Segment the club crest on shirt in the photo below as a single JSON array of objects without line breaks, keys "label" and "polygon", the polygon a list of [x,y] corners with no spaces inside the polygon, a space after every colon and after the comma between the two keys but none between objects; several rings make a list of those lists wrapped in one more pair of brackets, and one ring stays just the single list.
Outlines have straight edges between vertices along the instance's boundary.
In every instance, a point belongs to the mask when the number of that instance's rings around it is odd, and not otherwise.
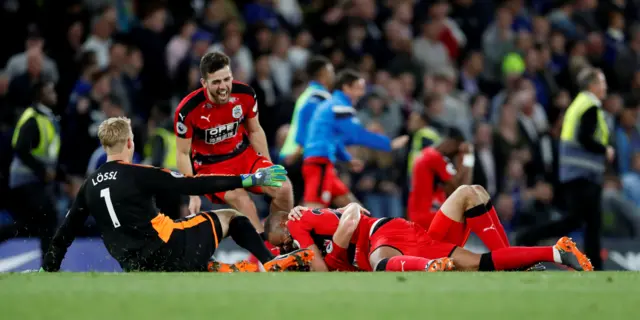
[{"label": "club crest on shirt", "polygon": [[179,134],[185,134],[187,132],[187,128],[186,125],[181,122],[177,122],[176,126],[176,130],[178,133]]},{"label": "club crest on shirt", "polygon": [[233,107],[232,112],[232,116],[236,119],[237,119],[241,118],[243,113],[242,111],[242,107],[241,105],[237,105]]}]

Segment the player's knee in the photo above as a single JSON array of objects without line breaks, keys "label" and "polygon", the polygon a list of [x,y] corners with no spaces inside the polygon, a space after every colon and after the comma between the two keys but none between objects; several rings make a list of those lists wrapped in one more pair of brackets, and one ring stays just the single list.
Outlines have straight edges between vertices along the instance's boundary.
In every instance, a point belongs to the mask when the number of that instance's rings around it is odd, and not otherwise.
[{"label": "player's knee", "polygon": [[473,198],[477,195],[476,194],[472,186],[468,185],[460,185],[454,192],[451,196],[452,198],[457,199],[461,201],[466,201],[469,199]]},{"label": "player's knee", "polygon": [[214,212],[221,220],[223,219],[229,221],[235,217],[240,216],[245,216],[239,211],[234,209],[226,208],[228,209],[224,209],[214,210]]},{"label": "player's knee", "polygon": [[235,191],[230,191],[225,193],[225,201],[229,204],[236,208],[240,208],[250,203],[253,204],[253,203],[249,195],[246,191],[242,190],[233,190]]},{"label": "player's knee", "polygon": [[484,187],[480,185],[473,185],[472,187],[473,189],[480,198],[485,202],[489,200],[490,196]]},{"label": "player's knee", "polygon": [[287,197],[291,195],[292,193],[292,185],[289,179],[287,178],[283,183],[281,187],[276,189],[275,191],[276,197]]},{"label": "player's knee", "polygon": [[378,263],[373,265],[375,265],[375,271],[385,271],[386,269],[387,264],[389,259],[387,258],[385,258],[377,262]]}]

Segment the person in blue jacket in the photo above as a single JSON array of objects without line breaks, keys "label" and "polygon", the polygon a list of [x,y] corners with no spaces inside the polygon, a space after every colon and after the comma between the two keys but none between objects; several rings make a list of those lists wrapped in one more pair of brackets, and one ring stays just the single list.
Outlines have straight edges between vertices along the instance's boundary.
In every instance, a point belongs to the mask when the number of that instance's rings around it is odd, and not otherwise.
[{"label": "person in blue jacket", "polygon": [[327,207],[332,203],[339,208],[355,200],[353,195],[339,178],[334,166],[335,161],[348,161],[355,172],[363,169],[363,162],[353,158],[346,149],[346,145],[359,145],[373,149],[389,152],[404,146],[408,140],[407,136],[398,137],[392,141],[386,136],[368,131],[360,124],[353,106],[365,93],[366,86],[364,78],[354,70],[347,69],[338,73],[334,91],[331,98],[320,104],[316,109],[310,121],[306,139],[304,143],[302,172],[305,180],[304,202],[305,206],[314,208]]}]

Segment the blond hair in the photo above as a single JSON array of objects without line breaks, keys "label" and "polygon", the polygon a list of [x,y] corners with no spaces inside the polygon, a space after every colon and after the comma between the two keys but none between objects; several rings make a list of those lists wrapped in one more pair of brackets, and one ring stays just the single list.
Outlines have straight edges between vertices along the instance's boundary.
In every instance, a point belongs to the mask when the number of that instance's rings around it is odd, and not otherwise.
[{"label": "blond hair", "polygon": [[132,135],[130,123],[130,119],[123,117],[112,117],[102,122],[98,129],[98,137],[101,144],[107,153],[117,153],[122,152],[124,145]]}]

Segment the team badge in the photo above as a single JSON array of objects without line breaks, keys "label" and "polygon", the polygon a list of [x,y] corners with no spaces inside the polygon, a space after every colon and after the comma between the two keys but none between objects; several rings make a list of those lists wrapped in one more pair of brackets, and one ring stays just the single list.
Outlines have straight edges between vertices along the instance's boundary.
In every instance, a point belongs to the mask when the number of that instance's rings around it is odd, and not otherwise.
[{"label": "team badge", "polygon": [[243,113],[242,110],[242,106],[240,105],[236,105],[232,110],[232,116],[236,119],[237,119],[241,118]]},{"label": "team badge", "polygon": [[177,122],[176,126],[176,130],[178,134],[185,134],[187,132],[187,128],[186,125],[181,122]]},{"label": "team badge", "polygon": [[205,107],[206,105],[206,108],[211,108],[214,106],[210,103],[206,103]]}]

